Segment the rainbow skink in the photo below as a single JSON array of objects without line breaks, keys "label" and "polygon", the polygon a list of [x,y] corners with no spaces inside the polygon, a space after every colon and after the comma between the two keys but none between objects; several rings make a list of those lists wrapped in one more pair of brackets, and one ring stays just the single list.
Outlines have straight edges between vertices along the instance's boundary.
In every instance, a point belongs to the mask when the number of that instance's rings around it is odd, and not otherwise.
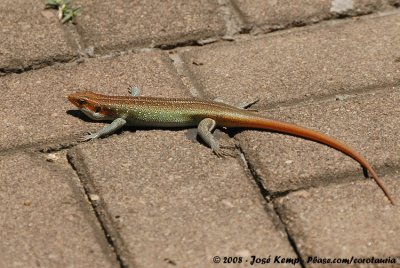
[{"label": "rainbow skink", "polygon": [[70,94],[67,98],[86,115],[94,120],[112,120],[111,124],[96,132],[82,137],[80,141],[86,141],[110,135],[123,126],[156,127],[166,128],[179,127],[197,127],[198,134],[217,156],[227,155],[225,148],[219,144],[212,134],[213,130],[217,127],[262,129],[296,136],[324,144],[337,150],[351,157],[367,170],[375,181],[383,191],[391,203],[395,204],[383,182],[378,176],[370,164],[358,153],[340,141],[321,133],[292,124],[268,119],[261,116],[254,112],[219,102],[203,100],[194,98],[173,98],[139,97],[139,88],[131,88],[131,96],[112,96],[99,94],[92,92],[81,92]]}]

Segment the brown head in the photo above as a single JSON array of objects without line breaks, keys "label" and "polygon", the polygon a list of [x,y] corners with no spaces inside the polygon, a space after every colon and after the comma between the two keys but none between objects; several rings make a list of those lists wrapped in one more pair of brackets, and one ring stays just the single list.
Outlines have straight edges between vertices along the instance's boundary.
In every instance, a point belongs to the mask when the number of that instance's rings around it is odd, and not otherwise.
[{"label": "brown head", "polygon": [[115,118],[112,114],[109,108],[104,105],[101,101],[102,95],[88,91],[83,92],[79,92],[68,95],[68,100],[78,108],[86,115],[92,119],[97,120],[111,120]]}]

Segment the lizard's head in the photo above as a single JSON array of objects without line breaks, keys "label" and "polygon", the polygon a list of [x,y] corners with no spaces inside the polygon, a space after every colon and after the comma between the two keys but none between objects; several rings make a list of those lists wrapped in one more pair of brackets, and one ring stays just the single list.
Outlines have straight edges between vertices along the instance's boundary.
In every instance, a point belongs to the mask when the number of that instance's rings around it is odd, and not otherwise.
[{"label": "lizard's head", "polygon": [[102,100],[103,95],[88,91],[84,92],[79,92],[68,95],[68,100],[83,112],[87,116],[94,120],[106,120],[113,119],[111,112],[104,104],[104,100]]}]

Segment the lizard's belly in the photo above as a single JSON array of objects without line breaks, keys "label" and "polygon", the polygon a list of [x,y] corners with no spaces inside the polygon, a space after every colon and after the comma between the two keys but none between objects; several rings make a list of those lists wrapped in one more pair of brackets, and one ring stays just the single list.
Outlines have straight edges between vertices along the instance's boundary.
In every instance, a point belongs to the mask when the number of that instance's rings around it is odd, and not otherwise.
[{"label": "lizard's belly", "polygon": [[163,127],[167,128],[174,127],[186,127],[197,126],[199,122],[187,116],[182,116],[163,114],[148,114],[145,116],[140,116],[130,117],[126,118],[128,126],[147,127]]}]

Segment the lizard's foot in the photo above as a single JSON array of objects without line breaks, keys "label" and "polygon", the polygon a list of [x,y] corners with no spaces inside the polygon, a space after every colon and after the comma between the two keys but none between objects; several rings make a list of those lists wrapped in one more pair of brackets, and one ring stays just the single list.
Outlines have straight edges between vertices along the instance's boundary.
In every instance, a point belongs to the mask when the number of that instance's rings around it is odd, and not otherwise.
[{"label": "lizard's foot", "polygon": [[212,149],[215,155],[219,157],[227,157],[227,156],[231,157],[235,157],[236,155],[235,150],[237,148],[233,145],[221,145],[217,148],[214,148]]},{"label": "lizard's foot", "polygon": [[128,93],[133,96],[136,97],[137,97],[141,94],[141,90],[140,87],[139,87],[135,85],[130,85],[128,88]]},{"label": "lizard's foot", "polygon": [[83,136],[78,138],[77,141],[80,142],[84,142],[89,141],[95,139],[99,138],[98,137],[97,133],[92,133],[88,132],[87,134]]}]

